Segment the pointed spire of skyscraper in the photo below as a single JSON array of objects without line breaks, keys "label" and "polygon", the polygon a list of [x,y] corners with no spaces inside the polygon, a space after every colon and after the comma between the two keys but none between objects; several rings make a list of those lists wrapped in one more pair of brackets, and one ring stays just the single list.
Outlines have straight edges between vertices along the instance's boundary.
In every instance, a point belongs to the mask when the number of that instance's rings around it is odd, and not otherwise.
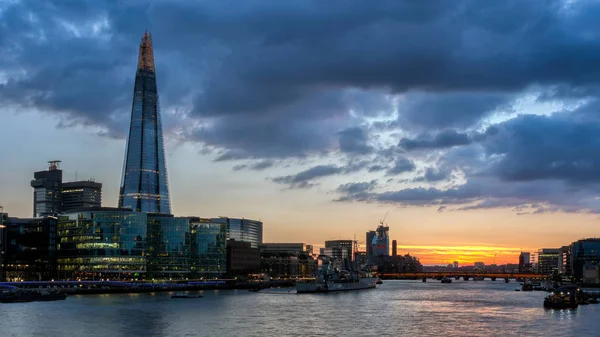
[{"label": "pointed spire of skyscraper", "polygon": [[152,35],[146,31],[142,38],[139,49],[138,66],[138,70],[146,70],[144,69],[150,70],[154,72],[155,70],[153,53],[152,40]]}]

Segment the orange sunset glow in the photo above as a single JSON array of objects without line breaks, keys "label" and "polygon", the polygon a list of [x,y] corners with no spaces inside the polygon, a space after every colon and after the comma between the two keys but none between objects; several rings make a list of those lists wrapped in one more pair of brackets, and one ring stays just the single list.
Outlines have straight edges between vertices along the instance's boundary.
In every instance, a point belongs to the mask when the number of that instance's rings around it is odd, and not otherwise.
[{"label": "orange sunset glow", "polygon": [[486,264],[504,264],[517,263],[521,248],[490,246],[410,246],[398,245],[398,254],[404,254],[408,253],[419,258],[421,262],[426,265],[430,265],[434,264],[441,265],[451,264],[453,261],[457,261],[460,265],[473,265],[474,262],[483,262]]}]

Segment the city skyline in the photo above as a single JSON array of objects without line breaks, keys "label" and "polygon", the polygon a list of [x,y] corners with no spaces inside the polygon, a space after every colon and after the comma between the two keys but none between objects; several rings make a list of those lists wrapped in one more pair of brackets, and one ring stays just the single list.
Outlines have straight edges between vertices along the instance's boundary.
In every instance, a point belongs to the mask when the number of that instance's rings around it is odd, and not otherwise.
[{"label": "city skyline", "polygon": [[[135,46],[145,29],[154,33],[154,48],[159,71],[166,153],[170,175],[171,202],[177,215],[245,217],[264,221],[264,242],[306,242],[320,248],[327,239],[365,239],[365,232],[374,229],[389,210],[390,240],[398,240],[398,254],[410,253],[426,264],[477,261],[515,263],[520,252],[560,246],[584,237],[598,236],[600,163],[596,158],[600,148],[597,92],[588,79],[600,70],[583,55],[597,55],[595,46],[575,32],[596,29],[584,16],[598,5],[574,2],[567,17],[562,10],[536,1],[519,6],[499,5],[494,9],[515,20],[505,26],[487,19],[485,11],[464,12],[461,18],[470,20],[470,29],[453,27],[450,8],[424,8],[417,4],[405,6],[415,17],[394,17],[387,28],[386,5],[338,10],[310,5],[268,3],[271,9],[265,13],[227,9],[216,3],[164,8],[161,4],[130,10],[140,16],[132,20],[116,15],[118,5],[83,3],[81,7],[62,12],[60,5],[29,8],[21,3],[0,6],[0,18],[7,18],[7,32],[14,28],[13,49],[0,39],[8,53],[0,58],[0,100],[7,103],[1,112],[5,129],[0,135],[5,160],[0,178],[0,203],[11,216],[30,216],[32,191],[28,184],[33,172],[43,169],[47,160],[61,159],[66,181],[77,175],[103,182],[105,206],[118,205],[119,184],[132,98],[132,70],[138,58]],[[541,8],[550,18],[534,28],[526,26],[521,12],[537,17]],[[354,19],[332,29],[324,17]],[[503,37],[522,37],[522,50],[516,50]],[[411,38],[420,42],[386,49],[394,41]],[[427,28],[413,28],[411,20],[435,22]],[[557,70],[556,61],[543,55],[555,55],[570,68]],[[560,30],[560,41],[545,40],[556,29]],[[281,19],[288,24],[283,31],[271,30]],[[35,20],[17,15],[25,10],[31,13]],[[313,24],[309,28],[303,25],[308,17]],[[374,63],[373,50],[381,56]]]}]

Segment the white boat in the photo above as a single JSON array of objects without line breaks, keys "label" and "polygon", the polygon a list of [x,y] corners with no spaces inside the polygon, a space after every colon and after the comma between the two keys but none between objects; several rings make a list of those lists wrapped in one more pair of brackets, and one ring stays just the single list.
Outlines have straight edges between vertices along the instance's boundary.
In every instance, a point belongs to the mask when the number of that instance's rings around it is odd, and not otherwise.
[{"label": "white boat", "polygon": [[329,258],[325,256],[320,256],[319,259],[322,260],[322,266],[314,280],[297,281],[296,288],[297,293],[316,293],[340,291],[349,291],[375,288],[379,277],[374,277],[370,272],[360,272],[330,269]]}]

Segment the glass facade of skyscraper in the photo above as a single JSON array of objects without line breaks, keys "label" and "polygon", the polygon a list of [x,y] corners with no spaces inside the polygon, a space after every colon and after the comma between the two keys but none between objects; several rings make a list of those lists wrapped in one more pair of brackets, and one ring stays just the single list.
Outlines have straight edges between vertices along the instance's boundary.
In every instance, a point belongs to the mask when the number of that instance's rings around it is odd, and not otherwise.
[{"label": "glass facade of skyscraper", "polygon": [[250,243],[252,248],[256,248],[263,243],[263,223],[259,221],[247,219],[222,217],[210,219],[214,222],[225,224],[227,232],[227,238]]},{"label": "glass facade of skyscraper", "polygon": [[226,254],[227,250],[226,246],[227,234],[225,224],[215,222],[210,219],[196,218],[190,218],[190,222],[192,235],[192,256],[193,260],[192,267],[193,272],[196,277],[205,278],[216,278],[223,277],[226,272]]},{"label": "glass facade of skyscraper", "polygon": [[60,216],[57,227],[57,260],[58,278],[63,279],[120,279],[143,278],[146,271],[146,266],[147,214],[117,209],[102,208],[97,210],[69,213]]},{"label": "glass facade of skyscraper", "polygon": [[584,267],[587,265],[600,265],[600,238],[590,238],[577,241],[571,244],[570,249],[570,265],[573,278],[578,281],[582,280]]},{"label": "glass facade of skyscraper", "polygon": [[135,211],[155,213],[171,214],[171,209],[164,150],[163,137],[155,70],[151,35],[146,33],[142,39],[139,51],[138,67],[136,75],[129,133],[125,154],[119,200],[119,207],[129,208]]},{"label": "glass facade of skyscraper", "polygon": [[175,217],[167,215],[153,214],[148,214],[148,257],[147,262],[149,277],[157,279],[185,279],[191,277],[191,241],[190,222],[189,218]]}]

